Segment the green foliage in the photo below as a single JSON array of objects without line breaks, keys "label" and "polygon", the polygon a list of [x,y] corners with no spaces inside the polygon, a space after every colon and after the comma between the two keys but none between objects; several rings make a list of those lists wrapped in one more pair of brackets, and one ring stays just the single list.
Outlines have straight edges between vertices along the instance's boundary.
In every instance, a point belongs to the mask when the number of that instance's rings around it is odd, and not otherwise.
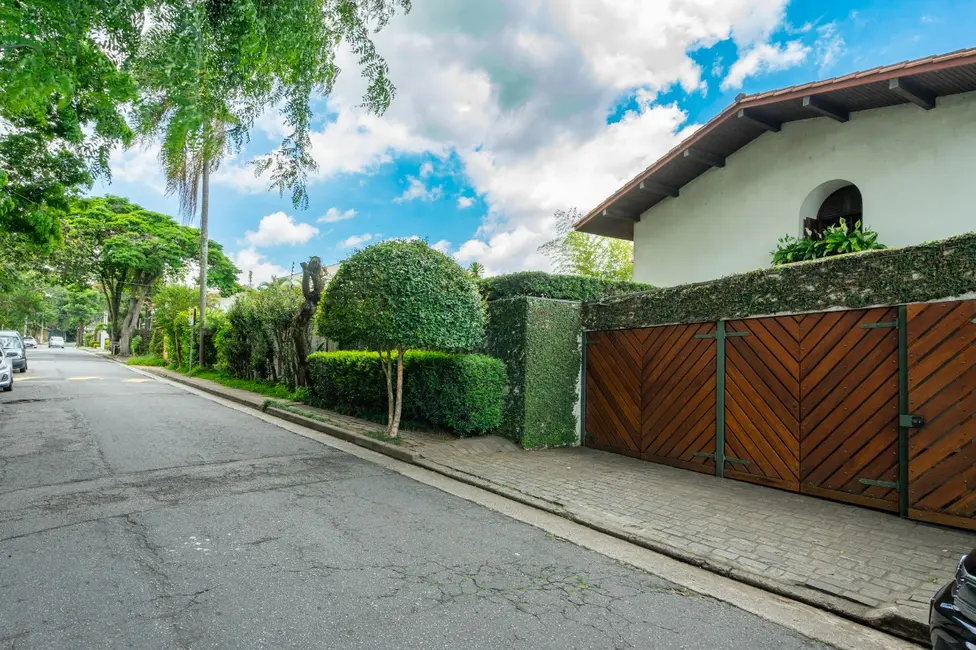
[{"label": "green foliage", "polygon": [[267,379],[273,382],[282,382],[290,386],[296,386],[297,361],[293,339],[294,319],[304,300],[300,288],[273,283],[260,290],[242,293],[227,312],[226,319],[215,335],[220,369],[231,376],[243,379]]},{"label": "green foliage", "polygon": [[138,334],[132,337],[130,345],[131,349],[133,355],[142,355],[144,351],[143,352],[142,345],[142,337]]},{"label": "green foliage", "polygon": [[[480,355],[449,354],[436,352],[407,351],[404,357],[405,378],[403,400],[404,418],[446,428],[462,436],[488,434],[501,424],[501,401],[506,381],[504,364],[497,359]],[[352,351],[313,353],[309,358],[312,380],[309,402],[317,406],[359,416],[373,416],[386,413],[387,400],[384,376],[378,353]]]},{"label": "green foliage", "polygon": [[863,231],[861,221],[857,221],[853,227],[849,229],[844,219],[841,219],[839,225],[828,227],[823,234],[808,234],[800,239],[787,235],[780,239],[776,250],[772,252],[772,262],[773,266],[871,250],[877,250],[887,248],[878,242],[878,233],[869,229]]},{"label": "green foliage", "polygon": [[580,335],[581,303],[521,297],[489,302],[489,317],[485,349],[486,353],[503,360],[508,372],[508,388],[503,406],[503,422],[498,433],[520,443],[524,448],[550,447],[573,444],[577,439],[577,423],[576,408],[581,358],[579,335]]},{"label": "green foliage", "polygon": [[146,366],[163,367],[167,365],[167,361],[159,355],[151,354],[141,355],[131,356],[126,359],[126,365],[137,366]]},{"label": "green foliage", "polygon": [[459,351],[474,349],[482,344],[484,333],[484,308],[474,284],[458,264],[423,241],[392,240],[371,246],[353,255],[342,264],[320,305],[317,321],[319,333],[346,346],[371,350],[417,349]]},{"label": "green foliage", "polygon": [[763,316],[922,302],[962,296],[976,291],[976,232],[935,242],[897,249],[877,250],[758,270],[726,277],[711,282],[676,286],[585,305],[584,328],[590,330],[604,330]]},{"label": "green foliage", "polygon": [[629,241],[599,236],[576,231],[573,227],[582,217],[575,208],[568,211],[560,210],[554,214],[558,236],[538,249],[549,257],[555,270],[562,274],[574,275],[612,281],[630,281],[633,277],[633,243]]},{"label": "green foliage", "polygon": [[211,369],[201,369],[195,366],[189,374],[191,376],[212,381],[228,387],[258,393],[272,398],[293,401],[301,401],[306,394],[301,391],[296,391],[281,383],[257,379],[242,379],[229,376],[222,372]]},{"label": "green foliage", "polygon": [[[131,331],[143,302],[157,282],[180,277],[185,271],[187,262],[195,257],[199,249],[197,231],[178,223],[168,216],[146,210],[120,197],[109,196],[77,200],[72,206],[72,212],[66,219],[66,249],[56,257],[56,262],[66,280],[82,283],[98,282],[105,294],[114,340],[118,341],[126,327]],[[214,260],[218,261],[223,255],[215,255]]]},{"label": "green foliage", "polygon": [[153,329],[149,345],[149,355],[163,358],[165,350],[166,332],[161,328],[157,327]]},{"label": "green foliage", "polygon": [[491,301],[519,297],[531,297],[579,301],[598,300],[648,290],[652,286],[641,283],[613,281],[570,275],[558,275],[535,271],[525,271],[483,279],[479,283],[479,289],[485,300]]}]

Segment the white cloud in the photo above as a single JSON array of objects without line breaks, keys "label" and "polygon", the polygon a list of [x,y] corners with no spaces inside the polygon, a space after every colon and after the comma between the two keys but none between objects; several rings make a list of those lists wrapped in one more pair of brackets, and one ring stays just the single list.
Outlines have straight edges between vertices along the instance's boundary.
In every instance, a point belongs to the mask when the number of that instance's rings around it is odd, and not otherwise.
[{"label": "white cloud", "polygon": [[215,184],[230,186],[239,193],[250,195],[263,194],[269,191],[270,182],[267,175],[256,175],[254,167],[246,161],[241,161],[236,156],[223,162],[211,176],[211,182]]},{"label": "white cloud", "polygon": [[244,238],[247,243],[253,247],[259,247],[283,244],[297,245],[306,243],[319,232],[318,228],[309,224],[296,222],[295,218],[282,212],[277,212],[266,216],[260,220],[257,232],[247,231]]},{"label": "white cloud", "polygon": [[257,286],[263,282],[269,281],[275,277],[282,277],[288,274],[287,269],[267,260],[266,256],[258,252],[253,246],[228,255],[231,260],[241,271],[237,279],[242,285],[247,286],[249,279],[249,272],[254,275],[251,279],[252,286]]},{"label": "white cloud", "polygon": [[113,180],[145,185],[160,194],[164,194],[166,187],[166,182],[163,176],[158,158],[160,148],[156,143],[146,147],[134,146],[125,151],[120,147],[113,150],[110,156],[110,163]]},{"label": "white cloud", "polygon": [[333,223],[353,218],[358,214],[356,210],[352,209],[341,211],[334,207],[330,207],[323,216],[318,218],[316,222],[325,223]]},{"label": "white cloud", "polygon": [[457,200],[457,205],[458,209],[466,209],[470,207],[474,204],[474,198],[465,196],[459,196]]},{"label": "white cloud", "polygon": [[419,171],[419,175],[421,178],[425,178],[431,175],[433,171],[433,164],[428,161],[422,164]]},{"label": "white cloud", "polygon": [[363,233],[365,234],[351,236],[341,242],[339,246],[343,248],[353,248],[359,246],[372,240],[376,235],[369,233]]},{"label": "white cloud", "polygon": [[761,74],[781,71],[802,63],[810,52],[810,48],[797,40],[781,44],[761,43],[744,52],[736,62],[732,64],[725,79],[721,82],[721,88],[725,90],[741,88],[746,78]]},{"label": "white cloud", "polygon": [[[394,203],[401,203],[415,200],[419,200],[428,202],[436,200],[442,196],[443,192],[442,186],[427,187],[423,179],[407,175],[408,187],[401,195],[394,199]],[[424,176],[424,169],[421,167],[421,175]]]},{"label": "white cloud", "polygon": [[448,254],[452,242],[445,240],[439,240],[430,247],[444,254]]},{"label": "white cloud", "polygon": [[829,70],[846,51],[846,45],[845,41],[839,33],[836,22],[831,22],[817,28],[817,33],[818,39],[815,44],[815,56],[821,74]]}]

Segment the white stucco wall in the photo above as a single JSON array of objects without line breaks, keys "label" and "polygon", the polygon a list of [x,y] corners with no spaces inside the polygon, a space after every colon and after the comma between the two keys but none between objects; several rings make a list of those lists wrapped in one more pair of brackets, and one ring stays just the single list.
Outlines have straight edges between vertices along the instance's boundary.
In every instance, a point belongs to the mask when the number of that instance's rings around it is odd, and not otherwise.
[{"label": "white stucco wall", "polygon": [[805,199],[821,185],[838,180],[853,182],[862,193],[865,225],[878,231],[880,242],[895,248],[976,230],[976,93],[939,98],[937,107],[929,112],[911,104],[855,113],[846,124],[823,117],[784,124],[780,133],[767,133],[728,158],[725,168],[713,168],[681,189],[679,198],[668,198],[644,213],[635,227],[635,280],[663,286],[707,280],[767,266],[778,237],[801,234]]}]

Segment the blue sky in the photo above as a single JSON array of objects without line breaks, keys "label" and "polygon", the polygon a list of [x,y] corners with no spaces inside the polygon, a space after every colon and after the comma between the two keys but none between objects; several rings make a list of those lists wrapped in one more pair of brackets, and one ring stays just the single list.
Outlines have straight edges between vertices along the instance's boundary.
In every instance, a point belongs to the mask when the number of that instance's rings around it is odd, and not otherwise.
[{"label": "blue sky", "polygon": [[[332,96],[319,102],[312,150],[320,169],[308,187],[309,208],[299,211],[250,172],[245,162],[275,149],[287,127],[273,109],[256,123],[249,144],[233,159],[224,162],[212,185],[210,233],[257,282],[282,274],[315,253],[331,264],[364,245],[390,237],[422,237],[465,264],[478,260],[495,273],[548,266],[537,247],[555,234],[554,210],[577,208],[583,213],[730,103],[738,92],[753,93],[975,45],[976,0],[721,0],[498,0],[470,5],[452,0],[415,0],[412,14],[398,17],[376,40],[399,90],[394,105],[382,118],[364,114],[358,106],[363,86],[348,52],[339,57],[343,72]],[[176,198],[165,196],[153,147],[117,153],[113,160],[114,183],[92,191],[124,195],[150,209],[176,215]]]}]

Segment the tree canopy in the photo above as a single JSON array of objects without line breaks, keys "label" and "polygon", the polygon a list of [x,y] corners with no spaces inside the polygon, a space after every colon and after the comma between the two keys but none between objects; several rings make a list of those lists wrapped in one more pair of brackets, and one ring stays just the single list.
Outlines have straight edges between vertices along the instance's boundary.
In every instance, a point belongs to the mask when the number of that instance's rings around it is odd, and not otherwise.
[{"label": "tree canopy", "polygon": [[579,232],[573,229],[573,225],[583,217],[574,207],[570,211],[559,210],[554,214],[557,224],[557,237],[541,246],[539,250],[548,256],[557,273],[581,276],[613,281],[631,281],[633,276],[633,246],[632,242]]},{"label": "tree canopy", "polygon": [[[66,247],[59,260],[64,279],[80,283],[98,282],[106,296],[114,341],[120,341],[124,352],[136,319],[144,301],[156,283],[162,279],[181,280],[187,269],[187,263],[195,257],[199,244],[195,229],[180,224],[168,215],[148,211],[120,197],[108,196],[78,200],[74,203],[70,214],[66,219]],[[222,271],[213,275],[215,279],[225,278],[232,271],[236,277],[236,269],[219,251],[211,260]]]},{"label": "tree canopy", "polygon": [[[390,240],[371,246],[355,254],[343,263],[326,292],[317,316],[318,333],[344,345],[378,351],[386,378],[389,401],[388,436],[397,436],[402,405],[403,355],[407,349],[462,351],[473,349],[483,342],[485,326],[485,309],[475,284],[465,269],[423,241]],[[394,388],[392,351],[396,351],[396,379]]]}]

